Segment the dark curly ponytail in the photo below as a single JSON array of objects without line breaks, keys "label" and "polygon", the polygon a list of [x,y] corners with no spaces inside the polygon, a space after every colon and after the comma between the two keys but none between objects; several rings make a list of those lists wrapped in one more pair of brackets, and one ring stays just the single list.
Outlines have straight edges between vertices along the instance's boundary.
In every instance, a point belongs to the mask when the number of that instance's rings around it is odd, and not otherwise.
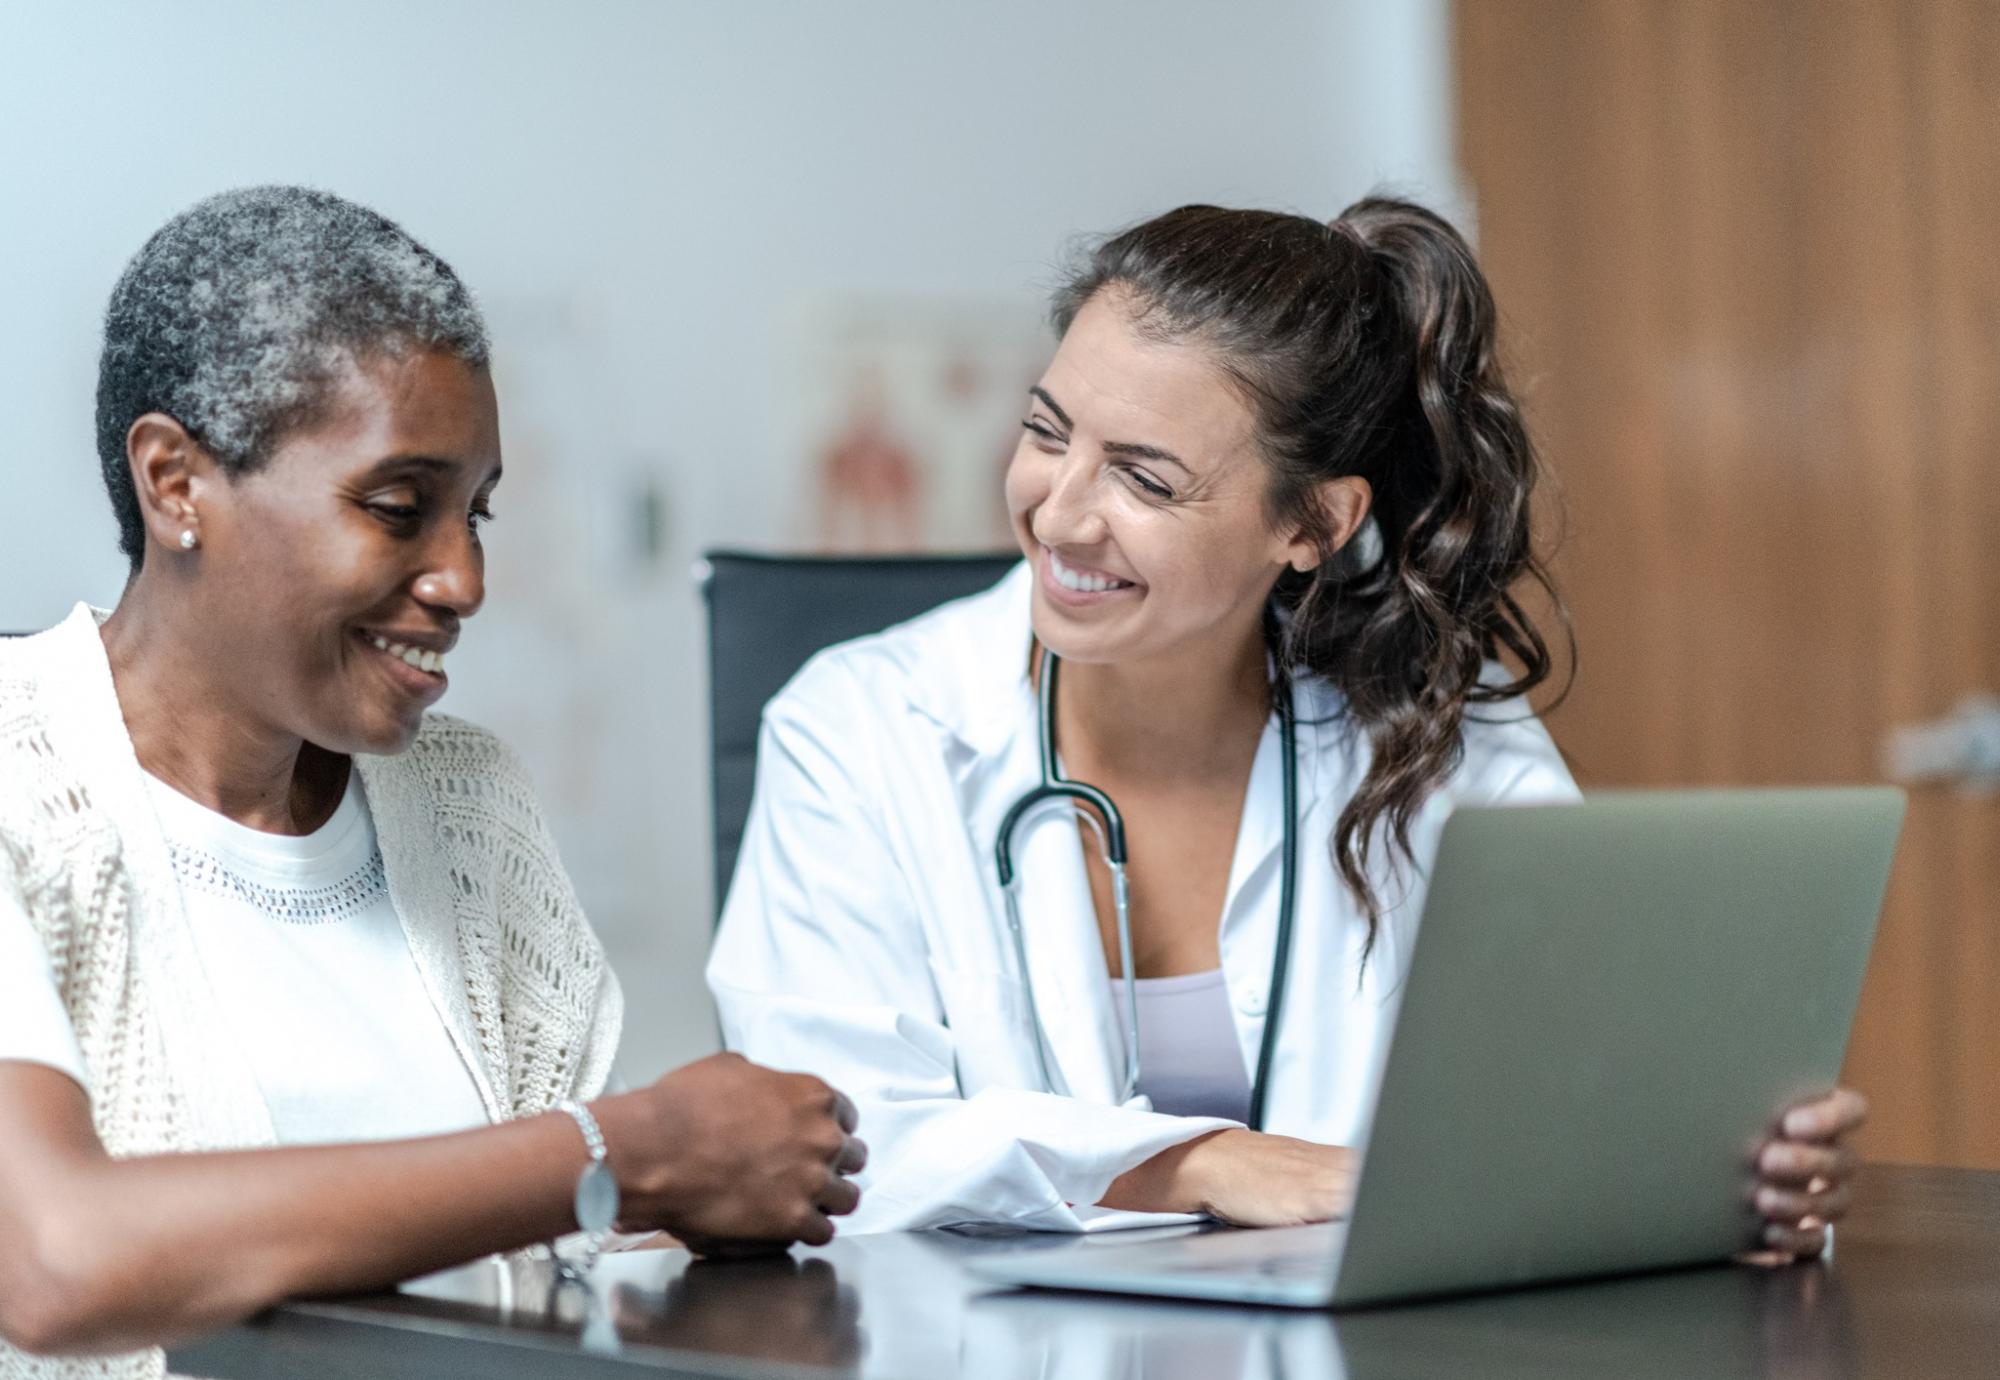
[{"label": "dark curly ponytail", "polygon": [[[1374,503],[1361,554],[1335,551],[1326,539],[1318,568],[1283,576],[1273,596],[1286,612],[1282,653],[1290,665],[1336,686],[1373,749],[1367,775],[1339,815],[1331,845],[1339,872],[1368,915],[1371,945],[1381,906],[1367,877],[1373,844],[1383,837],[1407,860],[1410,826],[1423,804],[1460,762],[1467,706],[1516,698],[1550,677],[1552,654],[1514,593],[1525,580],[1554,593],[1531,540],[1531,502],[1539,462],[1497,361],[1493,298],[1468,244],[1445,220],[1410,202],[1371,196],[1326,225],[1295,215],[1186,206],[1105,241],[1057,294],[1052,315],[1060,332],[1095,293],[1114,284],[1126,288],[1135,327],[1154,337],[1208,348],[1255,406],[1272,475],[1267,498],[1272,524],[1327,530],[1316,496],[1326,480],[1354,475],[1370,483]],[[1520,670],[1494,677],[1487,662],[1504,655]]]}]

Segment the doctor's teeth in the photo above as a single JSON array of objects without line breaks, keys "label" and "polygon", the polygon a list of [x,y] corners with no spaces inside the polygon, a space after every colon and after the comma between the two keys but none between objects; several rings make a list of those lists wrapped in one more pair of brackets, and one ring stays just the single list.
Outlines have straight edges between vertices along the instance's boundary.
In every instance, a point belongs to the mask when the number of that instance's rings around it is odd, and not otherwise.
[{"label": "doctor's teeth", "polygon": [[1081,592],[1100,592],[1126,586],[1129,582],[1117,580],[1076,571],[1066,566],[1051,551],[1050,556],[1050,567],[1058,583],[1065,588]]}]

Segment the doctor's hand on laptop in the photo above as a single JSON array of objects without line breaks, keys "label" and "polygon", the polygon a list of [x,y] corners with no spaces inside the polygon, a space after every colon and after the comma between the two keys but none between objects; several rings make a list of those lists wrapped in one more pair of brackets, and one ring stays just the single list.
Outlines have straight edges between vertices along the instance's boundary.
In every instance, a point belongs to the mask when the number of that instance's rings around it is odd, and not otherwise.
[{"label": "doctor's hand on laptop", "polygon": [[1865,1120],[1868,1104],[1859,1093],[1841,1087],[1822,1097],[1801,1101],[1783,1112],[1773,1137],[1763,1145],[1756,1160],[1755,1207],[1766,1221],[1763,1237],[1767,1250],[1751,1258],[1763,1263],[1788,1263],[1796,1258],[1816,1256],[1826,1248],[1828,1225],[1845,1215],[1851,1201],[1855,1156],[1844,1142]]},{"label": "doctor's hand on laptop", "polygon": [[726,1052],[677,1068],[647,1087],[602,1098],[593,1104],[620,1188],[619,1231],[666,1231],[698,1254],[758,1254],[782,1250],[795,1241],[823,1245],[835,1235],[831,1218],[853,1212],[861,1193],[847,1178],[865,1166],[867,1149],[855,1136],[858,1114],[850,1099],[815,1076],[772,1070]]},{"label": "doctor's hand on laptop", "polygon": [[1230,1225],[1250,1227],[1297,1226],[1345,1217],[1352,1200],[1358,1161],[1352,1149],[1243,1129],[1229,1129],[1208,1134],[1165,1150],[1115,1180],[1100,1202],[1103,1207],[1144,1211],[1201,1212]]}]

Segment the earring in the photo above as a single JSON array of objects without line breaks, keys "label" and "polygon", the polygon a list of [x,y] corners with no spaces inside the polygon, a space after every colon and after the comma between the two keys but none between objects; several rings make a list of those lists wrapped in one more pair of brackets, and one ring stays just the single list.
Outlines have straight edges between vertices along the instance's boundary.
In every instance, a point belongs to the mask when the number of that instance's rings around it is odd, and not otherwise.
[{"label": "earring", "polygon": [[192,551],[199,546],[199,538],[193,528],[182,530],[179,540],[180,547],[185,551]]}]

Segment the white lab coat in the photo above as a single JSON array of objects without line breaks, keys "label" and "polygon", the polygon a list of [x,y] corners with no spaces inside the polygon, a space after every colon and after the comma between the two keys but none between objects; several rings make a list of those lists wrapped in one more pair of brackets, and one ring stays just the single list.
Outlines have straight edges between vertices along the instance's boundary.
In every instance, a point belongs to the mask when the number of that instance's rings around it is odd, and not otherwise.
[{"label": "white lab coat", "polygon": [[[1043,1092],[993,856],[1000,818],[1039,778],[1036,704],[1029,683],[1031,569],[1023,563],[990,590],[817,655],[765,709],[751,817],[707,973],[729,1046],[762,1063],[817,1073],[855,1098],[872,1155],[850,1231],[983,1223],[1075,1230],[1074,1205],[1094,1204],[1117,1176],[1168,1147],[1233,1122],[1155,1114],[1142,1097],[1118,1106],[1124,1049],[1076,825],[1066,812],[1046,810],[1021,826],[1015,843],[1033,993],[1066,1097]],[[1423,894],[1422,869],[1375,872],[1387,913],[1365,968],[1360,961],[1366,921],[1334,869],[1329,846],[1336,817],[1368,767],[1367,739],[1339,720],[1340,697],[1325,683],[1297,685],[1300,831],[1292,964],[1271,1080],[1265,1129],[1332,1144],[1363,1143]],[[1243,1066],[1254,1072],[1264,1024],[1275,939],[1282,825],[1280,741],[1274,715],[1255,756],[1219,927],[1219,946]],[[1417,858],[1426,865],[1455,804],[1575,799],[1576,789],[1552,741],[1522,705],[1495,705],[1466,726],[1464,763],[1422,809],[1410,833]]]}]

